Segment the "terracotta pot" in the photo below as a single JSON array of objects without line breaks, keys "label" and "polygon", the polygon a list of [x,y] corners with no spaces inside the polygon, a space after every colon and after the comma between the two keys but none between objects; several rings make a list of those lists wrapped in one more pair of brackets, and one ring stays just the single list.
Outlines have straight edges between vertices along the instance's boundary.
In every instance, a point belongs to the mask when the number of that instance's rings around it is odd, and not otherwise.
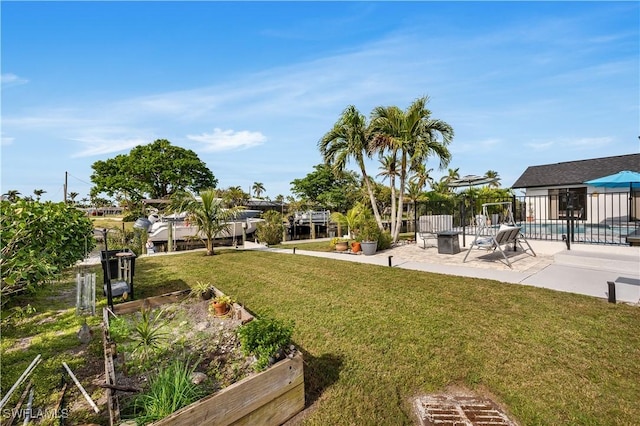
[{"label": "terracotta pot", "polygon": [[353,253],[357,253],[361,251],[361,246],[360,242],[352,242],[351,246],[351,250]]},{"label": "terracotta pot", "polygon": [[335,249],[340,252],[345,251],[348,249],[348,244],[345,240],[344,242],[340,242],[336,243]]},{"label": "terracotta pot", "polygon": [[220,303],[214,302],[213,304],[215,312],[215,316],[223,316],[227,314],[230,308],[229,304],[224,303]]}]

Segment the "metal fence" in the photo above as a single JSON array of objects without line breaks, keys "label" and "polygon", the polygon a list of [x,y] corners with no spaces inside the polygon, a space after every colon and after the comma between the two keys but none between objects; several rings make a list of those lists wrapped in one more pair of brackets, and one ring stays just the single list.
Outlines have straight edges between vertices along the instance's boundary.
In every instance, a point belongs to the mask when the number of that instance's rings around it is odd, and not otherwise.
[{"label": "metal fence", "polygon": [[511,214],[514,222],[519,226],[527,239],[562,241],[573,243],[629,245],[630,239],[636,239],[640,234],[640,192],[619,192],[587,193],[586,189],[578,187],[576,191],[551,191],[546,195],[524,196],[513,196],[509,198],[476,198],[468,196],[462,196],[446,200],[417,202],[414,211],[414,220],[417,225],[421,217],[428,216],[433,221],[446,220],[447,225],[452,222],[452,230],[462,233],[463,245],[467,245],[467,239],[473,238],[478,230],[478,215],[485,216],[488,228],[497,231],[499,225],[509,221]]}]

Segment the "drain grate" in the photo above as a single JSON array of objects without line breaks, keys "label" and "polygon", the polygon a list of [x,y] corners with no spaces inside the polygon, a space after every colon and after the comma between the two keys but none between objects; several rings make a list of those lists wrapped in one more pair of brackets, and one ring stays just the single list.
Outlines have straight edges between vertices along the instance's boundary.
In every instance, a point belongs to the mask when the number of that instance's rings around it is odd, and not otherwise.
[{"label": "drain grate", "polygon": [[419,397],[415,401],[415,407],[422,426],[517,426],[517,424],[509,419],[506,414],[499,409],[491,400],[470,396],[458,396],[446,395],[432,395]]}]

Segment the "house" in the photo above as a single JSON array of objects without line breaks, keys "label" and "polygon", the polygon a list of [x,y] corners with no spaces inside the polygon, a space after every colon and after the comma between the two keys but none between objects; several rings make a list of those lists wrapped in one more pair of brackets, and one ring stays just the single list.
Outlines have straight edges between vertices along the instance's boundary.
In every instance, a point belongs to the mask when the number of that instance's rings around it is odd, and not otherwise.
[{"label": "house", "polygon": [[605,223],[611,218],[628,221],[637,221],[640,214],[640,191],[620,188],[598,188],[587,185],[584,182],[617,173],[624,170],[640,172],[640,153],[534,166],[529,166],[511,187],[515,189],[524,189],[528,208],[527,217],[543,220],[566,219],[570,214],[573,218],[592,223]]}]

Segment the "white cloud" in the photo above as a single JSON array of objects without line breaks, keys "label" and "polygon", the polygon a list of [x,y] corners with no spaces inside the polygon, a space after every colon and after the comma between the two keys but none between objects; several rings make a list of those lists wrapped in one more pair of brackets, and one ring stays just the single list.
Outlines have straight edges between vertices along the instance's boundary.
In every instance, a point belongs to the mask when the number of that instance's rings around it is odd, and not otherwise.
[{"label": "white cloud", "polygon": [[0,81],[3,88],[8,87],[15,86],[28,83],[28,80],[11,73],[0,74]]},{"label": "white cloud", "polygon": [[14,141],[15,139],[12,137],[10,137],[2,135],[1,138],[0,142],[0,146],[6,146],[11,145]]},{"label": "white cloud", "polygon": [[72,155],[72,158],[96,156],[127,150],[139,145],[149,144],[147,143],[151,142],[147,139],[136,138],[132,139],[122,138],[112,138],[108,139],[104,138],[85,138],[81,139],[74,139],[75,141],[80,142],[84,145],[84,150]]},{"label": "white cloud", "polygon": [[188,139],[205,144],[204,151],[208,152],[234,150],[246,149],[263,144],[267,139],[263,134],[259,132],[224,130],[215,127],[213,133],[203,133],[199,135],[187,135]]},{"label": "white cloud", "polygon": [[581,148],[599,148],[610,144],[613,142],[613,138],[609,137],[599,137],[597,138],[582,138],[571,140],[568,143],[569,145]]},{"label": "white cloud", "polygon": [[527,143],[526,146],[536,151],[544,151],[549,149],[554,146],[554,142],[550,141],[546,142],[535,142]]}]

